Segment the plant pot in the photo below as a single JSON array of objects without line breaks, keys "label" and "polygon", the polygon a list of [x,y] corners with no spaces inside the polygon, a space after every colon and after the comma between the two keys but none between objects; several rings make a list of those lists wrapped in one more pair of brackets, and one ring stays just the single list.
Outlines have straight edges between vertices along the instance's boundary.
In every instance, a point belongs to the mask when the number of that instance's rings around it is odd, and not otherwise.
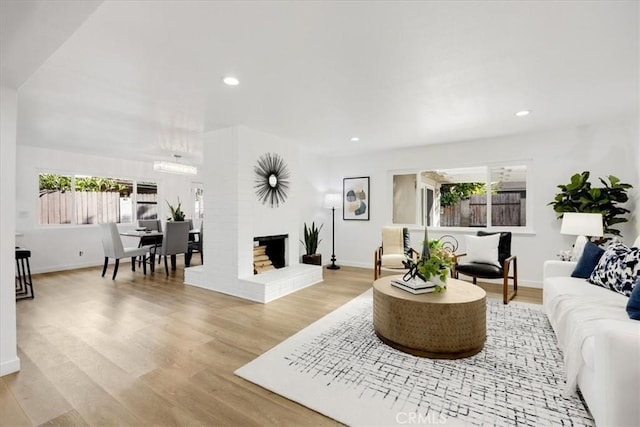
[{"label": "plant pot", "polygon": [[302,263],[304,264],[317,265],[322,265],[322,261],[321,254],[315,253],[317,254],[307,255],[303,255],[302,258]]}]

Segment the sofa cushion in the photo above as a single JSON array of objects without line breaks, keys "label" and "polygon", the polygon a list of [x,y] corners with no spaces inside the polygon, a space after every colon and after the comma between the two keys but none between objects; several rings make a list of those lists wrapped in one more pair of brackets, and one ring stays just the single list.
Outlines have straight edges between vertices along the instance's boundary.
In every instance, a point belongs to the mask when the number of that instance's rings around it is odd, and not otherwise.
[{"label": "sofa cushion", "polygon": [[572,277],[585,278],[585,279],[589,278],[605,251],[603,249],[591,242],[587,242],[585,246],[582,254],[571,276]]},{"label": "sofa cushion", "polygon": [[630,296],[637,279],[640,274],[640,248],[630,248],[620,242],[616,241],[610,245],[600,259],[596,267],[588,280],[590,283],[607,288],[627,296]]},{"label": "sofa cushion", "polygon": [[591,370],[595,368],[595,336],[589,336],[583,343],[581,349],[581,354],[584,362],[584,366]]},{"label": "sofa cushion", "polygon": [[405,268],[405,263],[407,260],[407,256],[400,254],[391,254],[387,255],[382,255],[381,260],[381,266],[388,268]]},{"label": "sofa cushion", "polygon": [[482,278],[495,279],[503,277],[503,270],[495,265],[491,264],[479,263],[462,263],[456,265],[456,270],[464,274],[465,273]]},{"label": "sofa cushion", "polygon": [[636,282],[626,307],[626,310],[630,318],[636,320],[640,320],[640,277]]}]

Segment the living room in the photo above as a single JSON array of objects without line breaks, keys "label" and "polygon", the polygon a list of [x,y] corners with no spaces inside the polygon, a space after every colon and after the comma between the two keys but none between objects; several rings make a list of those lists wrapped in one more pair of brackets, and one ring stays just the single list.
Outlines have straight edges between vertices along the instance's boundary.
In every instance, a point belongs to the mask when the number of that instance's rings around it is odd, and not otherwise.
[{"label": "living room", "polygon": [[[39,226],[37,222],[36,175],[45,171],[152,179],[158,183],[159,217],[167,216],[165,202],[183,201],[188,218],[194,215],[191,199],[192,184],[201,182],[205,188],[205,228],[223,233],[217,216],[233,214],[223,202],[237,198],[236,217],[242,216],[241,206],[248,207],[257,218],[270,220],[285,210],[261,205],[252,191],[239,197],[227,191],[236,176],[252,177],[256,159],[266,151],[282,155],[293,173],[287,205],[291,262],[298,262],[304,248],[298,244],[304,223],[323,224],[319,249],[325,266],[334,252],[339,265],[371,270],[374,249],[380,245],[381,229],[392,223],[393,174],[518,163],[527,165],[527,225],[513,231],[512,252],[518,256],[520,286],[542,288],[544,260],[556,259],[559,250],[569,249],[575,238],[560,234],[561,222],[548,204],[573,174],[589,170],[593,181],[613,174],[632,185],[629,222],[619,226],[625,243],[630,245],[640,232],[640,220],[635,214],[640,206],[640,144],[638,120],[638,8],[635,2],[572,4],[561,2],[519,5],[473,3],[464,5],[430,4],[326,4],[208,5],[199,11],[197,3],[153,9],[141,4],[110,2],[63,3],[33,2],[69,25],[52,32],[60,38],[56,45],[43,48],[37,61],[18,36],[43,24],[37,12],[21,22],[3,47],[2,98],[2,345],[0,362],[5,375],[17,360],[16,311],[25,309],[11,295],[15,245],[31,248],[33,274],[99,266],[103,256],[97,228]],[[370,185],[368,221],[344,221],[342,208],[335,211],[335,238],[332,238],[332,213],[322,205],[326,193],[343,193],[343,178],[368,177]],[[229,169],[229,157],[219,156],[206,139],[223,131],[247,133],[252,147]],[[174,151],[185,154],[180,162],[197,164],[200,171],[196,178],[153,172],[152,161],[170,157]],[[462,243],[473,228],[429,229],[432,237],[451,234]],[[418,222],[410,225],[412,246],[420,249],[425,228]],[[219,81],[228,73],[237,73],[241,84],[228,88]],[[200,55],[208,50],[235,63],[223,64]],[[252,236],[271,232],[256,218]],[[342,21],[365,15],[360,25],[351,27]],[[204,265],[217,266],[221,259],[206,254]],[[106,80],[95,69],[106,66],[114,76]],[[131,45],[113,35],[119,31],[132,40]],[[256,43],[245,57],[236,53]],[[531,110],[527,117],[514,116],[523,109]],[[152,82],[153,69],[158,67],[158,82]],[[165,26],[167,34],[150,42]],[[193,46],[191,53],[172,44]],[[280,64],[259,70],[255,64]],[[135,56],[149,48],[146,60]],[[237,47],[222,46],[229,37]],[[95,92],[105,105],[95,106]],[[407,57],[422,51],[418,60]],[[163,44],[171,54],[161,55]],[[479,49],[480,41],[492,48]],[[138,141],[153,139],[151,146]]]}]

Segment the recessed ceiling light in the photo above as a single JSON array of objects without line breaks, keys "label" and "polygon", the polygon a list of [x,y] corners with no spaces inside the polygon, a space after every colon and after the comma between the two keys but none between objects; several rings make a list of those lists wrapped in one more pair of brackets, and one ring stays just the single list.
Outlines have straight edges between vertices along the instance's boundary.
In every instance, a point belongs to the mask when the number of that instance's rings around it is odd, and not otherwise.
[{"label": "recessed ceiling light", "polygon": [[356,142],[360,141],[360,138],[358,137],[352,137],[351,140],[351,142]]},{"label": "recessed ceiling light", "polygon": [[229,76],[223,78],[223,82],[228,85],[231,86],[235,86],[239,84],[239,80],[237,78]]},{"label": "recessed ceiling light", "polygon": [[529,110],[523,110],[515,113],[515,115],[519,117],[523,117],[528,115],[532,112]]}]

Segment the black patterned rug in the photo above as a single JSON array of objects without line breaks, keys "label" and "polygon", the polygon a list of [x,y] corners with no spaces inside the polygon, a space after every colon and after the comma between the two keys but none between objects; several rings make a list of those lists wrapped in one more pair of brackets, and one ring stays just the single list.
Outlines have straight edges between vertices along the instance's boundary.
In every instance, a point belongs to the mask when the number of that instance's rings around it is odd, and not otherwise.
[{"label": "black patterned rug", "polygon": [[475,356],[456,360],[436,360],[417,357],[395,350],[380,341],[373,331],[371,290],[363,294],[288,339],[236,371],[236,375],[348,425],[410,425],[593,426],[594,422],[579,397],[563,398],[564,373],[562,356],[557,346],[555,336],[546,316],[539,306],[513,303],[505,306],[502,302],[487,300],[487,339],[483,350]]}]

